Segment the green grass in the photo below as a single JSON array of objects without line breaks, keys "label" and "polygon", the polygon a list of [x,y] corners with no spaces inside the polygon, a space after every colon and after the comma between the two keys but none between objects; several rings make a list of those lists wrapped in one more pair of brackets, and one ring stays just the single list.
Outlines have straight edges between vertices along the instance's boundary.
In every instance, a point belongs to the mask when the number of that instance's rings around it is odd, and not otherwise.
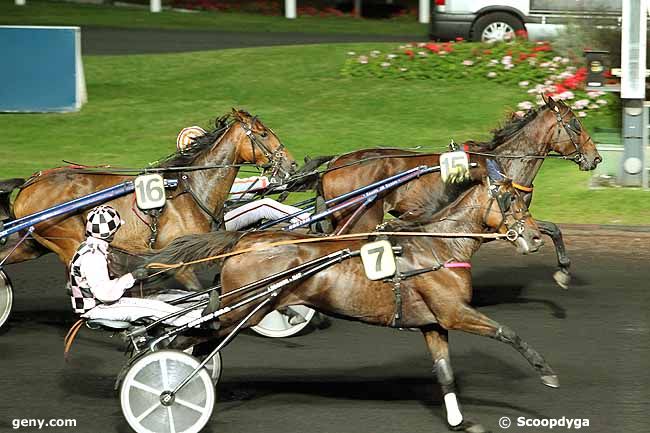
[{"label": "green grass", "polygon": [[356,19],[349,17],[299,17],[292,21],[280,16],[268,16],[244,13],[206,12],[185,12],[165,10],[161,13],[154,14],[145,9],[53,2],[38,0],[28,0],[25,6],[16,6],[12,0],[2,0],[0,4],[0,24],[21,25],[56,25],[103,26],[125,28],[145,28],[211,30],[241,32],[290,32],[313,33],[379,34],[388,35],[413,35],[415,39],[425,39],[427,32],[427,25],[418,23],[415,18],[402,18],[387,20]]},{"label": "green grass", "polygon": [[[339,70],[349,50],[370,50],[370,44],[280,47],[166,55],[110,57],[98,56],[84,58],[90,100],[81,112],[72,114],[0,114],[0,178],[29,175],[33,171],[62,164],[62,158],[88,164],[107,163],[124,166],[140,166],[174,150],[176,135],[181,128],[193,124],[208,126],[210,120],[234,107],[241,107],[261,116],[262,120],[276,131],[298,159],[306,155],[332,154],[370,146],[420,146],[442,150],[450,140],[486,139],[490,132],[519,101],[519,90],[487,82],[475,82],[443,84],[425,80],[374,79],[341,77]],[[537,179],[533,212],[536,217],[566,223],[648,224],[650,220],[650,193],[636,190],[589,190],[587,186],[590,173],[579,172],[575,164],[565,161],[547,161]],[[608,119],[587,118],[587,128],[603,123]],[[372,44],[380,48],[392,45]]]}]

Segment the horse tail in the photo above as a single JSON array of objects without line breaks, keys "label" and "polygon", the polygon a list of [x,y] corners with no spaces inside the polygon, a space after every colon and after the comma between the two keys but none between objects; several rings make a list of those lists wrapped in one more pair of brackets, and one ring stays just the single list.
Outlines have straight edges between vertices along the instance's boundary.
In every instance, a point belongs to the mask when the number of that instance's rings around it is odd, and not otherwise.
[{"label": "horse tail", "polygon": [[10,199],[11,193],[25,183],[25,179],[19,178],[12,178],[14,179],[2,180],[0,182],[0,220],[8,219],[13,217]]},{"label": "horse tail", "polygon": [[186,263],[223,253],[232,248],[235,244],[244,234],[243,232],[222,231],[208,232],[210,233],[188,235],[176,239],[164,248],[148,256],[144,264],[156,263],[173,264]]}]

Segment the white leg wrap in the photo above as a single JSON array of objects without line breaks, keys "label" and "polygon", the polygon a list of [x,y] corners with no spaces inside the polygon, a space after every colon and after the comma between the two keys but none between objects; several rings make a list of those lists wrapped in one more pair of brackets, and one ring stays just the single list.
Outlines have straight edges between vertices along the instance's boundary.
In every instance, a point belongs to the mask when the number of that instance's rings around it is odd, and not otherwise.
[{"label": "white leg wrap", "polygon": [[456,426],[462,423],[463,419],[458,403],[455,393],[449,393],[444,396],[444,400],[446,408],[447,414],[447,421],[450,426]]}]

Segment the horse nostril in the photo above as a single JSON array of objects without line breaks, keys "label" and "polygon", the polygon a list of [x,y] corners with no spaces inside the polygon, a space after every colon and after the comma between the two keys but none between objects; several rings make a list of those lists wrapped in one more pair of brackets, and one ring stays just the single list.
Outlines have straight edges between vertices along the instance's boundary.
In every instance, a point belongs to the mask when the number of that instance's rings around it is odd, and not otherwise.
[{"label": "horse nostril", "polygon": [[533,245],[537,247],[540,247],[542,244],[543,246],[543,240],[539,237],[536,236],[532,238]]},{"label": "horse nostril", "polygon": [[602,158],[601,156],[597,156],[594,160],[594,162],[596,165],[602,162]]}]

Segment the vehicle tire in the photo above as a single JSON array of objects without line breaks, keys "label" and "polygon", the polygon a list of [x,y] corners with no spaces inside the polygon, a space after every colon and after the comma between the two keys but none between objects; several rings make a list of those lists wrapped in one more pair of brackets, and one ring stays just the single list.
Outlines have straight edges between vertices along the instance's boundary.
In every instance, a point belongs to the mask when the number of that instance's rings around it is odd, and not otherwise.
[{"label": "vehicle tire", "polygon": [[[206,365],[205,367],[210,375],[215,386],[217,386],[222,374],[222,359],[221,354],[219,351]],[[215,341],[208,341],[191,347],[183,351],[203,361],[203,359],[219,344]]]},{"label": "vehicle tire", "polygon": [[168,432],[199,433],[209,420],[215,406],[215,389],[210,375],[206,369],[202,369],[174,396],[170,403],[163,404],[163,394],[172,390],[192,372],[200,364],[195,358],[177,350],[161,350],[147,354],[135,361],[126,374],[120,389],[120,402],[123,415],[128,423],[137,433]]},{"label": "vehicle tire", "polygon": [[0,269],[0,327],[4,326],[3,325],[8,319],[12,309],[13,299],[13,291],[11,282],[4,270]]},{"label": "vehicle tire", "polygon": [[[253,331],[261,335],[272,338],[278,338],[294,336],[307,327],[316,313],[313,309],[303,306],[298,305],[287,308],[287,313],[290,308],[292,315],[276,310],[268,314],[255,326],[251,327]],[[302,320],[294,320],[297,317]]]},{"label": "vehicle tire", "polygon": [[515,16],[511,14],[503,12],[494,12],[479,17],[475,22],[472,28],[472,40],[484,42],[496,42],[505,40],[509,40],[515,37],[515,32],[519,30],[524,30],[525,26],[521,20]]}]

